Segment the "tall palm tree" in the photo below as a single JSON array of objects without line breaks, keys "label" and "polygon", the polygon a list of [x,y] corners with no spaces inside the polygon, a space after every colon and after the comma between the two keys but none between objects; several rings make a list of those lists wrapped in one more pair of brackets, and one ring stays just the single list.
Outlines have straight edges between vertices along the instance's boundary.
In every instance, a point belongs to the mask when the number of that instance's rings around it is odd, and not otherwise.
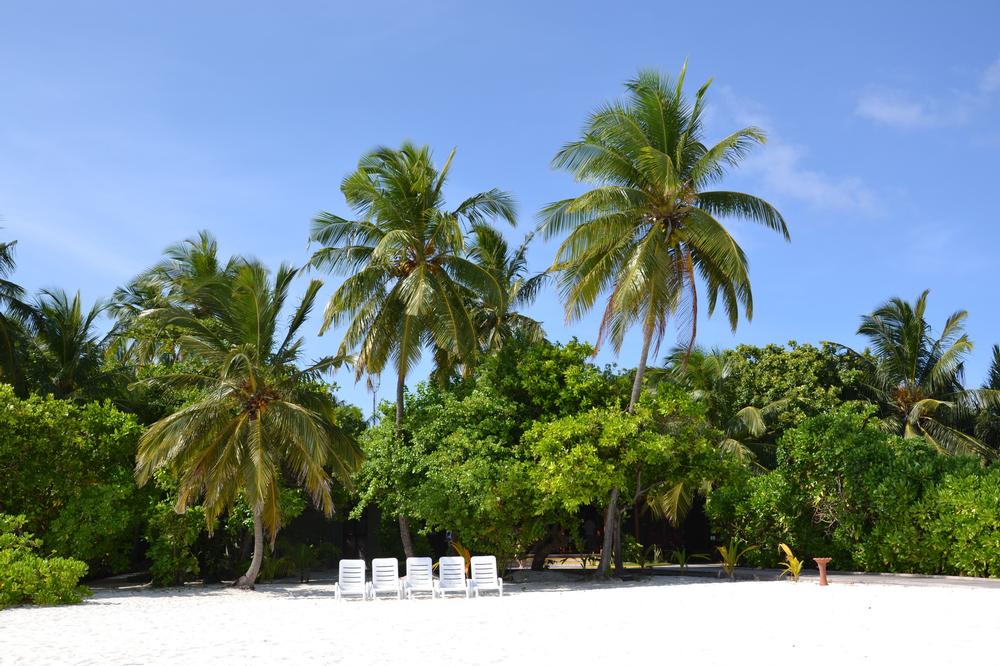
[{"label": "tall palm tree", "polygon": [[30,324],[36,346],[45,360],[51,373],[50,379],[55,395],[63,398],[78,395],[96,374],[101,366],[106,338],[97,331],[96,322],[107,306],[99,300],[88,309],[84,309],[79,290],[72,298],[62,289],[42,289],[32,309]]},{"label": "tall palm tree", "polygon": [[[429,148],[406,143],[398,150],[380,147],[362,157],[356,171],[344,178],[340,189],[359,219],[350,220],[324,211],[314,221],[311,240],[324,246],[311,257],[312,266],[348,276],[327,303],[321,334],[330,328],[347,324],[340,350],[343,355],[356,351],[355,368],[357,375],[380,375],[391,361],[396,373],[396,434],[402,436],[405,379],[427,348],[442,350],[445,356],[466,361],[477,352],[476,326],[465,300],[469,291],[499,300],[499,288],[492,274],[466,257],[466,228],[497,217],[516,223],[512,197],[496,189],[474,195],[450,210],[445,207],[444,186],[455,153],[454,149],[439,172],[434,166]],[[407,556],[414,553],[406,515],[399,515],[401,536]]]},{"label": "tall palm tree", "polygon": [[892,298],[863,318],[857,333],[867,338],[872,357],[867,357],[845,346],[840,346],[860,359],[868,369],[867,386],[873,400],[881,406],[887,427],[906,438],[923,438],[944,453],[970,453],[990,459],[995,453],[978,439],[947,423],[962,420],[984,407],[1000,406],[1000,390],[992,388],[968,389],[963,388],[964,358],[974,347],[964,329],[967,311],[957,311],[948,317],[938,338],[924,316],[929,292],[925,290],[912,304],[897,297]]},{"label": "tall palm tree", "polygon": [[9,279],[15,268],[14,252],[17,241],[0,242],[0,381],[5,381],[20,389],[23,375],[18,358],[18,351],[25,338],[25,326],[31,309],[24,301],[24,289]]},{"label": "tall palm tree", "polygon": [[[577,197],[554,202],[542,211],[542,229],[547,236],[570,232],[557,251],[554,263],[568,319],[575,320],[587,313],[604,294],[608,295],[598,339],[608,338],[618,352],[630,327],[639,325],[643,340],[629,404],[630,412],[638,402],[651,346],[662,343],[671,316],[686,324],[686,348],[692,348],[697,334],[698,276],[707,289],[709,315],[713,312],[720,296],[731,326],[736,329],[741,305],[748,320],[752,315],[752,297],[746,255],[718,218],[742,218],[789,236],[783,217],[770,203],[750,194],[708,189],[724,177],[727,167],[737,167],[750,149],[766,140],[761,130],[751,127],[739,129],[709,148],[704,142],[703,117],[708,82],[698,90],[692,103],[683,94],[686,63],[675,83],[654,71],[643,71],[626,85],[627,99],[606,104],[590,115],[581,138],[565,145],[554,158],[553,166],[570,170],[578,180],[595,184],[595,188]],[[610,503],[609,521],[617,522],[617,488]],[[606,522],[606,554],[616,530]],[[601,573],[607,571],[607,559],[602,556]]]},{"label": "tall palm tree", "polygon": [[327,356],[301,369],[298,365],[304,340],[297,334],[307,319],[322,283],[312,280],[283,333],[280,320],[296,270],[282,265],[273,281],[260,263],[248,262],[235,269],[227,289],[204,302],[205,310],[196,315],[187,308],[175,305],[148,312],[146,316],[184,332],[178,340],[185,353],[198,356],[207,368],[201,374],[176,372],[144,382],[151,385],[189,385],[202,389],[202,398],[153,424],[140,439],[136,467],[137,482],[144,485],[158,468],[165,467],[177,474],[179,485],[177,510],[183,510],[201,498],[209,524],[242,497],[253,510],[254,552],[250,566],[235,584],[252,588],[261,566],[265,530],[273,543],[281,524],[279,500],[281,479],[288,473],[306,489],[319,509],[332,514],[331,473],[346,483],[362,457],[356,443],[337,426],[334,397],[317,383],[320,374],[336,366],[341,359]]}]

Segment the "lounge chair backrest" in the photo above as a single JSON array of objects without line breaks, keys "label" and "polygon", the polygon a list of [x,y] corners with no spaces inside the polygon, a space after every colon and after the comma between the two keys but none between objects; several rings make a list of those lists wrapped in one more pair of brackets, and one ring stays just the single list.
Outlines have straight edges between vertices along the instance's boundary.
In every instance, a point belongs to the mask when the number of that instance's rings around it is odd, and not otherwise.
[{"label": "lounge chair backrest", "polygon": [[433,566],[432,559],[428,557],[410,557],[406,559],[406,576],[409,587],[413,589],[428,591],[433,588],[433,575],[432,570]]},{"label": "lounge chair backrest", "polygon": [[372,560],[372,584],[375,589],[392,590],[399,587],[398,561],[394,558],[376,558]]},{"label": "lounge chair backrest", "polygon": [[497,587],[498,583],[497,565],[495,556],[491,555],[484,556],[473,556],[471,559],[471,579],[477,586],[490,588]]},{"label": "lounge chair backrest", "polygon": [[466,587],[465,560],[462,556],[451,556],[439,558],[439,584],[442,589],[462,589]]},{"label": "lounge chair backrest", "polygon": [[365,564],[364,560],[356,559],[342,559],[339,564],[339,569],[338,582],[341,590],[348,593],[355,592],[365,593]]}]

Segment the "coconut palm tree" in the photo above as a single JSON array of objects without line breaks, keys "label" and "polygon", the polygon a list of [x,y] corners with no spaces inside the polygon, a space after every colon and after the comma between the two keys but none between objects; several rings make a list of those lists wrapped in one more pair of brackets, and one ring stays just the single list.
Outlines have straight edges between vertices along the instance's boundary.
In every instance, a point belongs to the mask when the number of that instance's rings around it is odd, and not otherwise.
[{"label": "coconut palm tree", "polygon": [[[527,266],[526,253],[533,234],[528,234],[520,246],[513,250],[500,232],[492,226],[478,225],[473,228],[468,251],[469,258],[492,275],[499,287],[499,291],[467,295],[467,306],[471,313],[478,341],[479,352],[484,354],[499,350],[509,341],[516,338],[534,342],[544,338],[544,331],[540,322],[519,311],[531,305],[550,276],[548,272],[531,275]],[[462,364],[460,359],[448,355],[438,348],[435,352],[435,369],[432,376],[443,383],[455,375],[456,368]],[[471,372],[472,366],[466,363],[462,368],[465,373]]]},{"label": "coconut palm tree", "polygon": [[[976,437],[992,450],[994,456],[1000,454],[1000,408],[985,407],[976,415],[975,431]],[[982,388],[995,391],[1000,391],[1000,345],[993,345],[992,350],[992,358],[986,381]]]},{"label": "coconut palm tree", "polygon": [[476,295],[478,299],[471,305],[481,352],[497,351],[510,339],[518,337],[533,341],[541,340],[545,335],[540,322],[523,314],[518,310],[531,306],[550,276],[548,272],[531,275],[527,266],[526,253],[533,234],[529,234],[521,245],[512,251],[502,234],[492,226],[477,225],[473,230],[473,236],[469,251],[469,258],[490,273],[500,288],[497,292],[491,291]]},{"label": "coconut palm tree", "polygon": [[0,242],[0,381],[8,382],[17,388],[21,387],[23,377],[18,356],[18,352],[25,339],[25,325],[31,308],[24,302],[24,289],[9,279],[16,266],[14,256],[16,241]]},{"label": "coconut palm tree", "polygon": [[96,330],[97,321],[107,306],[99,300],[88,309],[84,309],[79,290],[72,298],[62,289],[42,289],[33,306],[29,320],[34,343],[45,363],[55,396],[64,398],[82,395],[100,369],[107,338]]},{"label": "coconut palm tree", "polygon": [[944,453],[967,453],[992,459],[994,452],[975,437],[948,423],[966,419],[984,407],[1000,407],[1000,390],[992,388],[968,389],[963,388],[964,358],[974,347],[964,329],[967,311],[957,311],[947,318],[940,335],[936,337],[925,316],[929,291],[925,290],[912,304],[897,297],[892,298],[863,318],[857,334],[867,337],[871,358],[844,346],[839,346],[859,359],[868,370],[866,384],[872,400],[880,404],[887,427],[905,438],[922,438]]},{"label": "coconut palm tree", "polygon": [[[650,349],[661,344],[671,317],[676,317],[685,328],[685,347],[691,349],[696,338],[699,297],[698,276],[706,286],[709,315],[713,312],[720,296],[731,327],[737,327],[741,306],[748,320],[752,315],[752,297],[746,255],[718,218],[739,218],[760,224],[789,238],[785,221],[775,207],[758,197],[743,193],[708,189],[722,179],[728,167],[737,167],[752,147],[765,141],[763,133],[753,126],[737,130],[709,148],[704,142],[703,116],[708,82],[688,101],[683,92],[686,64],[676,82],[654,71],[644,71],[626,85],[628,99],[599,107],[588,119],[581,138],[565,145],[554,158],[553,166],[571,171],[578,180],[596,185],[580,196],[551,203],[542,212],[542,228],[547,237],[569,232],[558,249],[554,264],[568,320],[575,320],[588,313],[599,299],[607,295],[598,341],[607,338],[618,352],[629,329],[638,324],[643,339],[629,404],[630,412],[638,402]],[[609,516],[617,513],[617,493],[614,489]],[[608,544],[617,531],[606,524],[605,539]],[[606,573],[607,561],[602,557],[601,571]]]},{"label": "coconut palm tree", "polygon": [[346,484],[362,458],[358,445],[337,426],[335,398],[317,381],[321,374],[337,366],[342,359],[329,356],[299,368],[303,339],[297,335],[311,310],[322,282],[312,280],[282,333],[281,317],[296,270],[282,266],[272,280],[264,265],[248,261],[236,268],[225,291],[217,290],[201,304],[206,308],[196,315],[187,307],[173,305],[148,312],[144,316],[183,332],[178,341],[184,353],[198,357],[206,369],[199,373],[174,372],[142,382],[151,386],[184,385],[200,388],[202,398],[153,424],[140,439],[135,474],[140,485],[147,483],[158,468],[165,467],[177,475],[179,512],[201,499],[209,525],[241,498],[253,509],[254,551],[249,569],[235,583],[252,589],[261,566],[265,530],[273,543],[281,524],[279,500],[281,481],[288,474],[307,490],[316,506],[329,515],[333,512],[331,473]]},{"label": "coconut palm tree", "polygon": [[217,240],[207,231],[200,231],[197,236],[168,247],[159,263],[139,275],[126,285],[116,289],[109,304],[109,311],[116,321],[111,351],[121,363],[142,364],[157,361],[169,363],[177,358],[178,349],[173,335],[152,335],[147,323],[141,316],[143,312],[172,305],[185,307],[198,317],[204,315],[225,291],[228,283],[244,260],[236,255],[223,262],[219,257]]},{"label": "coconut palm tree", "polygon": [[[350,220],[324,211],[314,221],[311,240],[324,246],[313,254],[311,265],[348,276],[327,303],[321,332],[347,324],[339,353],[346,355],[356,351],[354,367],[358,377],[380,375],[391,361],[396,374],[396,433],[402,435],[405,380],[426,349],[442,350],[442,356],[468,362],[477,351],[477,328],[466,302],[468,293],[484,294],[484,299],[500,300],[498,284],[492,274],[466,257],[465,235],[469,226],[483,224],[496,217],[515,223],[514,205],[511,196],[496,189],[474,195],[450,210],[445,205],[444,187],[455,153],[453,149],[439,172],[434,166],[429,148],[406,143],[398,150],[380,147],[362,157],[356,171],[344,178],[340,189],[359,219]],[[414,553],[406,516],[399,515],[401,538],[408,557]]]}]

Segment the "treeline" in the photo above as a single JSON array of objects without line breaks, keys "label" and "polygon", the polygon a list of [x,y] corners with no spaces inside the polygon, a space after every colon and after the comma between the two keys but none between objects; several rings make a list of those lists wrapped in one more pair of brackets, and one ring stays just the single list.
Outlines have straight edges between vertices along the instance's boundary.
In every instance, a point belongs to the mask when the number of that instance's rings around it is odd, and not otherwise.
[{"label": "treeline", "polygon": [[[678,81],[646,71],[626,85],[626,99],[601,107],[553,162],[593,188],[543,209],[538,233],[562,239],[551,267],[536,274],[525,262],[530,236],[511,247],[496,226],[517,221],[512,195],[493,188],[447,207],[446,189],[455,151],[438,168],[427,147],[376,148],[340,184],[352,218],[321,212],[308,235],[316,250],[301,266],[270,269],[251,257],[224,257],[207,231],[168,249],[161,261],[92,307],[57,289],[29,297],[14,281],[14,243],[0,244],[0,380],[9,386],[0,391],[0,509],[12,549],[39,576],[38,550],[85,562],[93,576],[148,568],[159,585],[200,577],[242,584],[333,563],[347,544],[320,539],[332,516],[364,518],[387,550],[411,554],[444,546],[436,536],[448,532],[456,544],[510,558],[573,549],[600,552],[600,572],[686,545],[678,532],[653,542],[642,530],[643,520],[680,525],[692,512],[710,521],[711,536],[764,546],[751,555],[760,563],[772,563],[782,542],[808,555],[833,554],[838,566],[996,575],[997,510],[991,488],[1000,436],[1000,350],[986,387],[963,385],[963,362],[972,347],[957,311],[937,333],[925,318],[926,292],[911,303],[896,297],[863,318],[858,332],[869,341],[861,353],[836,343],[701,350],[694,339],[699,311],[720,307],[733,329],[753,312],[746,256],[719,219],[750,221],[789,237],[785,221],[775,207],[754,195],[712,189],[765,135],[755,127],[739,129],[715,144],[705,144],[702,123],[707,85],[689,98]],[[556,287],[571,321],[602,306],[597,341],[620,351],[630,330],[642,338],[634,371],[596,367],[587,343],[554,344],[525,310],[550,283]],[[369,381],[393,375],[396,400],[381,406],[373,424],[337,399],[330,374],[343,366]],[[343,330],[338,353],[315,360],[303,357],[306,333]],[[322,274],[341,275],[317,325],[308,321],[322,294]],[[425,354],[434,360],[430,380],[414,388],[411,371]],[[681,342],[660,364],[655,358],[675,322]],[[113,319],[108,334],[98,333],[102,314]],[[290,298],[295,281],[305,281],[301,299]],[[27,582],[13,599],[31,599]]]}]

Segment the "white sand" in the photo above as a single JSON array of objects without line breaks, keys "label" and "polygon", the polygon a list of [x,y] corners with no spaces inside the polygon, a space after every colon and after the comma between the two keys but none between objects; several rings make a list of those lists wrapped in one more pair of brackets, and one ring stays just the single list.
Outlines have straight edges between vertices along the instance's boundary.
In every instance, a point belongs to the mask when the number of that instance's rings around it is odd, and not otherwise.
[{"label": "white sand", "polygon": [[0,612],[0,664],[160,664],[324,663],[345,664],[483,664],[496,663],[589,665],[608,657],[609,663],[678,664],[694,659],[700,664],[920,664],[999,663],[996,641],[1000,627],[1000,589],[835,584],[822,589],[814,582],[723,582],[662,577],[631,584],[563,584],[564,575],[553,573],[540,583],[509,585],[505,598],[336,603],[329,584],[261,585],[255,593],[215,587],[154,590],[104,590],[77,606],[12,609]]}]

